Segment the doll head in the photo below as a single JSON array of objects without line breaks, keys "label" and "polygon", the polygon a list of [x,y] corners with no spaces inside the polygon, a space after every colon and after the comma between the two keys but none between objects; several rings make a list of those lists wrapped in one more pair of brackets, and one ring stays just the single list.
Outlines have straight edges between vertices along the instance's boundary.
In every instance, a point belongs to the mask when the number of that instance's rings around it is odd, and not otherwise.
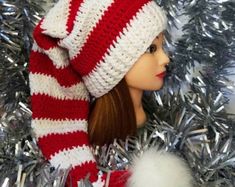
[{"label": "doll head", "polygon": [[106,94],[96,99],[92,104],[91,111],[91,115],[89,116],[88,129],[89,134],[90,142],[97,145],[109,144],[116,138],[121,139],[125,139],[129,135],[135,135],[138,127],[135,110],[134,111],[133,100],[136,100],[130,94],[136,95],[140,94],[145,90],[158,90],[162,87],[163,83],[164,73],[166,71],[165,66],[169,63],[169,59],[164,51],[162,46],[164,41],[164,36],[161,32],[153,41],[147,49],[144,54],[142,54],[120,82],[111,90]]},{"label": "doll head", "polygon": [[[160,7],[153,1],[148,1],[143,4],[139,2],[135,2],[139,7],[130,18],[129,20],[126,20],[125,26],[120,29],[119,33],[114,42],[107,50],[102,62],[90,73],[90,77],[84,80],[89,92],[96,98],[92,104],[90,109],[90,113],[88,119],[88,131],[90,142],[94,144],[102,145],[111,143],[115,138],[124,139],[129,135],[135,135],[137,131],[137,125],[136,114],[133,101],[132,93],[145,90],[157,90],[161,88],[163,84],[163,77],[159,76],[158,75],[165,71],[165,65],[170,62],[162,47],[164,40],[163,32],[166,27],[166,18]],[[112,37],[114,26],[109,26],[110,31],[103,37],[103,41]]]}]

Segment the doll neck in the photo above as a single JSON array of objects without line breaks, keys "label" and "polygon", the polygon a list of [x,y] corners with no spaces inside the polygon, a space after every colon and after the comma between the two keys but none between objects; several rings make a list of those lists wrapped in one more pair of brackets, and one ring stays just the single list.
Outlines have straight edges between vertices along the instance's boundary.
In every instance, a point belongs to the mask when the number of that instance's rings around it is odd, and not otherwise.
[{"label": "doll neck", "polygon": [[134,108],[136,119],[137,124],[137,128],[143,127],[141,126],[146,122],[147,118],[146,114],[143,108],[142,102],[143,90],[138,89],[130,87],[129,88],[129,89],[132,100]]}]

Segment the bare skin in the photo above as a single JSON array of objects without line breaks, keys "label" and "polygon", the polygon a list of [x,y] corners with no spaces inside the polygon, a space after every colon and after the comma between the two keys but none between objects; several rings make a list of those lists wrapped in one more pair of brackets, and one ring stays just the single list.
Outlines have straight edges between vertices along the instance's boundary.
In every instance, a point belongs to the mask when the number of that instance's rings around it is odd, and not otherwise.
[{"label": "bare skin", "polygon": [[164,81],[163,77],[158,74],[166,71],[166,66],[170,61],[168,55],[164,52],[163,48],[164,36],[161,32],[154,40],[151,45],[146,52],[142,55],[128,72],[125,76],[125,79],[127,83],[130,93],[134,105],[135,115],[136,113],[137,128],[141,127],[143,123],[147,120],[146,114],[144,110],[142,105],[142,101],[143,91],[146,90],[150,91],[162,89],[161,88],[163,85]]}]

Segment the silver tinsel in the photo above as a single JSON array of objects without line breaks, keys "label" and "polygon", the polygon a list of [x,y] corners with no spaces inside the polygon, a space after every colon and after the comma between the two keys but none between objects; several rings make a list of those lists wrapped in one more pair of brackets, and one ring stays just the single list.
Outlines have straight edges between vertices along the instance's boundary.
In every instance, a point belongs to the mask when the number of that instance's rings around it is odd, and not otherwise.
[{"label": "silver tinsel", "polygon": [[[188,70],[194,68],[196,64],[201,64],[203,70],[201,74],[205,79],[206,84],[212,85],[214,90],[223,92],[223,94],[228,95],[234,87],[234,82],[227,78],[228,75],[234,74],[235,73],[228,70],[234,67],[235,57],[235,18],[234,14],[235,10],[235,1],[231,0],[174,0],[162,1],[158,0],[167,11],[169,20],[169,31],[174,27],[179,26],[179,18],[184,15],[188,21],[187,23],[183,25],[183,36],[178,40],[172,42],[172,37],[168,36],[167,48],[175,50],[171,50],[172,63],[170,64],[171,76],[169,82],[172,88],[172,84],[182,86],[182,80],[187,80],[192,81],[188,79],[192,73]],[[173,36],[175,33],[171,33]]]},{"label": "silver tinsel", "polygon": [[[234,66],[235,54],[235,0],[155,0],[162,5],[168,14],[169,22],[168,32],[165,33],[167,38],[166,47],[172,61],[168,69],[169,73],[163,89],[158,92],[146,93],[143,99],[145,109],[150,117],[144,130],[135,137],[128,137],[125,141],[117,140],[109,146],[97,147],[94,150],[100,169],[105,172],[111,170],[128,168],[132,162],[133,157],[138,156],[151,147],[161,150],[173,152],[185,159],[192,170],[196,187],[229,187],[235,186],[235,134],[234,121],[225,109],[225,104],[230,101],[226,98],[234,85],[232,81],[226,77],[233,73],[228,70]],[[0,185],[4,187],[15,186],[19,187],[28,186],[47,186],[60,187],[64,186],[68,171],[53,168],[44,159],[36,144],[36,140],[31,130],[31,115],[27,66],[32,42],[32,29],[39,20],[45,13],[42,6],[56,2],[51,0],[50,2],[26,0],[17,1],[9,0],[0,0],[1,20],[0,35],[1,41],[0,52],[0,118]],[[183,36],[175,41],[172,36],[172,28],[179,27],[181,16],[185,16],[189,20],[183,26]],[[190,70],[196,66],[195,64],[200,64],[201,68],[200,75],[193,76]],[[88,175],[82,181],[82,186],[86,187],[91,186]],[[183,89],[186,84],[187,90]]]},{"label": "silver tinsel", "polygon": [[47,2],[41,1],[22,0],[22,1],[9,0],[0,1],[1,20],[0,31],[1,46],[0,47],[0,59],[1,57],[0,69],[0,125],[0,186],[7,187],[15,186],[19,187],[34,186],[63,186],[67,173],[58,169],[53,169],[43,158],[41,153],[36,144],[36,141],[32,135],[31,130],[31,116],[29,90],[28,77],[28,69],[27,71],[30,51],[32,44],[32,29],[45,13],[41,6]]}]

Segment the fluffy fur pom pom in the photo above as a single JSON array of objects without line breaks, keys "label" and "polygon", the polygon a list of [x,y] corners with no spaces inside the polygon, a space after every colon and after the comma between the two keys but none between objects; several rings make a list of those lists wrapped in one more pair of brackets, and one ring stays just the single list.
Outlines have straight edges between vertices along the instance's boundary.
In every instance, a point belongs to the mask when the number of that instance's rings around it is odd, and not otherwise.
[{"label": "fluffy fur pom pom", "polygon": [[128,187],[193,187],[192,177],[189,169],[183,160],[176,156],[170,153],[160,151],[158,152],[152,149],[150,149],[143,154],[140,158],[135,159],[131,169],[131,176],[128,181]]}]

